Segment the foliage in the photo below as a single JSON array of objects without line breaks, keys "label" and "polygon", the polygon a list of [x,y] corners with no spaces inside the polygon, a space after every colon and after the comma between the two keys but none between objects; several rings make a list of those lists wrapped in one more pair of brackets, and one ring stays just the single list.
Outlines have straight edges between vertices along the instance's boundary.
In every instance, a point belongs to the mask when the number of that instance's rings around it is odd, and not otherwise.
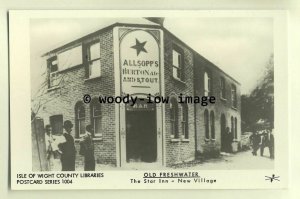
[{"label": "foliage", "polygon": [[257,85],[252,91],[249,95],[241,95],[241,104],[242,108],[241,112],[242,122],[242,131],[244,132],[249,131],[253,131],[258,122],[258,121],[262,121],[266,124],[270,124],[273,129],[274,121],[274,57],[275,56],[271,55],[269,60],[266,65],[265,70],[261,79],[259,80]]}]

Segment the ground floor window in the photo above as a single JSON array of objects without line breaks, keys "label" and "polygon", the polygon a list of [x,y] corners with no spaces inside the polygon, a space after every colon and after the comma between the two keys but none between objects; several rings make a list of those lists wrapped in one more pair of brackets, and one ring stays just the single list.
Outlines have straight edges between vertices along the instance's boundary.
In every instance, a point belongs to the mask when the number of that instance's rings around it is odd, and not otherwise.
[{"label": "ground floor window", "polygon": [[170,116],[171,130],[171,134],[173,138],[179,138],[178,125],[178,105],[176,99],[172,98],[170,102],[171,102],[170,105]]},{"label": "ground floor window", "polygon": [[55,135],[63,134],[63,115],[52,115],[54,116],[50,116],[50,123],[52,130],[52,134]]},{"label": "ground floor window", "polygon": [[101,108],[100,104],[97,99],[94,99],[91,104],[91,121],[94,131],[94,133],[93,131],[95,137],[99,137],[102,136],[101,128],[102,126],[101,122],[102,122],[101,118],[102,118],[101,112]]},{"label": "ground floor window", "polygon": [[75,106],[75,128],[76,126],[75,130],[76,136],[77,138],[83,136],[85,133],[85,108],[82,102],[78,102]]},{"label": "ground floor window", "polygon": [[181,123],[182,131],[184,138],[187,139],[189,138],[188,129],[188,108],[187,104],[182,104],[182,119]]},{"label": "ground floor window", "polygon": [[204,120],[205,134],[205,138],[208,139],[210,138],[209,133],[209,115],[208,110],[205,110],[204,113]]},{"label": "ground floor window", "polygon": [[215,120],[214,113],[215,112],[211,111],[210,116],[211,130],[211,139],[215,139]]}]

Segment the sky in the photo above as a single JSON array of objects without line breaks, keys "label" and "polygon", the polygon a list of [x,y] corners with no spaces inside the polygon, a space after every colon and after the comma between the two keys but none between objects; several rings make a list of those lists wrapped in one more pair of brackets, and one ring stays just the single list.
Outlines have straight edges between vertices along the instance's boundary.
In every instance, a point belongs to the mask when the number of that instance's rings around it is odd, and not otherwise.
[{"label": "sky", "polygon": [[[206,18],[165,18],[164,27],[207,59],[216,65],[228,74],[241,83],[241,94],[248,94],[257,85],[257,81],[261,78],[265,67],[273,51],[273,20],[270,18],[237,18],[239,17],[223,18],[208,17]],[[73,19],[59,19],[32,19],[30,23],[30,40],[31,62],[31,78],[32,94],[35,94],[40,84],[43,80],[41,75],[46,71],[46,62],[41,55],[55,48],[116,22],[130,23],[153,24],[147,20],[142,18],[107,18]]]}]

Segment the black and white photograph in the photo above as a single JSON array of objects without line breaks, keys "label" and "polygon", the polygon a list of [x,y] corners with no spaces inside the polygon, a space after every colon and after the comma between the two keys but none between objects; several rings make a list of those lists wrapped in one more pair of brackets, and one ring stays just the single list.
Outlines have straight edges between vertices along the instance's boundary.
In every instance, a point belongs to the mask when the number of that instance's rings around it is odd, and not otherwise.
[{"label": "black and white photograph", "polygon": [[[237,179],[250,175],[253,179],[258,180],[266,187],[271,183],[284,188],[286,167],[285,161],[288,146],[282,132],[286,122],[281,123],[277,122],[285,116],[284,105],[274,106],[282,100],[276,97],[286,83],[287,79],[283,72],[276,76],[283,69],[278,66],[283,56],[278,54],[279,28],[278,23],[273,15],[235,14],[179,14],[176,18],[171,14],[138,14],[134,17],[124,14],[117,17],[106,13],[105,17],[82,11],[82,17],[74,17],[75,13],[70,12],[70,16],[63,17],[62,12],[29,16],[24,27],[29,36],[25,42],[29,50],[23,56],[27,59],[26,82],[26,100],[30,99],[30,104],[26,109],[26,127],[31,131],[21,136],[26,142],[20,144],[31,148],[26,153],[26,173],[41,173],[41,177],[37,174],[37,178],[59,178],[50,183],[76,187],[73,183],[79,175],[81,179],[96,178],[113,181],[113,177],[105,177],[110,175],[122,175],[119,180],[140,188],[149,184],[154,188],[165,183],[165,188],[174,188],[178,186],[196,188],[198,184],[206,184],[203,188],[220,187],[245,188],[248,184],[252,183],[248,188],[257,186],[251,181],[241,182]],[[16,141],[17,132],[12,138],[13,153],[25,154],[15,147],[20,141]],[[25,182],[16,180],[16,184],[25,187]],[[16,171],[17,179],[23,176]],[[42,187],[47,185],[41,180]]]},{"label": "black and white photograph", "polygon": [[[31,32],[30,49],[31,57],[32,117],[33,169],[38,171],[49,170],[59,171],[90,170],[109,168],[124,168],[135,169],[144,168],[159,169],[163,167],[174,169],[178,168],[201,169],[273,169],[274,149],[274,102],[273,21],[269,18],[194,18],[183,18],[177,19],[153,17],[154,18],[76,19],[33,19],[30,23]],[[195,102],[196,98],[201,96],[214,97],[216,103],[205,105]],[[125,101],[109,103],[110,97],[128,97],[129,103]],[[164,97],[169,102],[149,103],[149,94],[152,102],[154,97]],[[182,95],[184,104],[178,102],[178,95]],[[138,97],[136,103],[132,104],[132,97]]]}]

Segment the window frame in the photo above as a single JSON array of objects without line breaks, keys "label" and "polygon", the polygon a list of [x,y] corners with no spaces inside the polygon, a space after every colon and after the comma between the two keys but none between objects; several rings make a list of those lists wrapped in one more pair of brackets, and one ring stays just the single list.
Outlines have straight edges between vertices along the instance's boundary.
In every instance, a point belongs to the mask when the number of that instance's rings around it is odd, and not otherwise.
[{"label": "window frame", "polygon": [[[208,97],[212,95],[212,84],[211,86],[212,80],[210,72],[206,71],[205,70],[203,78],[204,82],[204,90],[203,88],[204,93],[203,95]],[[207,91],[206,88],[206,83],[207,85]]]},{"label": "window frame", "polygon": [[206,109],[205,108],[204,115],[204,127],[205,135],[205,139],[208,140],[210,139],[210,128],[209,130],[210,123],[209,118],[210,120],[209,115],[209,111]]},{"label": "window frame", "polygon": [[181,104],[182,112],[181,122],[182,134],[184,139],[189,139],[189,127],[188,122],[189,124],[188,115],[188,105],[186,103],[182,103],[184,104]]},{"label": "window frame", "polygon": [[215,118],[214,111],[211,111],[210,114],[210,131],[211,129],[210,134],[210,139],[215,140],[216,139],[215,134]]},{"label": "window frame", "polygon": [[[81,102],[77,102],[75,106],[75,136],[76,138],[80,138],[85,135],[86,130],[85,129],[86,126],[85,121],[86,117],[85,108],[84,104]],[[80,108],[82,108],[84,115],[84,117],[80,117]],[[82,134],[81,130],[82,126],[81,122],[83,122],[84,126],[84,130]]]},{"label": "window frame", "polygon": [[[94,131],[93,133],[93,137],[98,138],[103,136],[102,132],[98,133],[96,133],[96,125],[95,127],[96,123],[95,120],[99,120],[101,129],[102,129],[102,109],[101,105],[98,101],[97,99],[93,99],[90,104],[91,118],[91,122],[93,126]],[[99,110],[97,111],[100,111],[100,115],[95,116],[94,113],[95,113],[94,111],[95,109],[93,108],[97,107],[98,105]]]},{"label": "window frame", "polygon": [[235,117],[231,116],[231,133],[234,140],[235,138],[235,127],[234,118]]},{"label": "window frame", "polygon": [[178,122],[178,104],[175,98],[171,98],[170,103],[170,120],[171,134],[171,138],[178,139],[179,139],[179,135]]},{"label": "window frame", "polygon": [[[182,49],[177,46],[174,45],[172,51],[172,74],[173,78],[174,78],[180,81],[184,81],[184,54]],[[174,52],[175,52],[179,55],[180,59],[178,61],[178,66],[175,66],[174,63]],[[177,70],[177,76],[174,76],[174,70]]]},{"label": "window frame", "polygon": [[[52,57],[48,59],[47,59],[48,75],[48,86],[49,90],[51,88],[58,87],[60,82],[58,76],[59,69],[58,68],[58,59],[56,55]],[[59,82],[57,84],[53,84],[53,83],[55,80]],[[51,69],[55,66],[57,68],[54,70]],[[53,77],[57,78],[54,80],[53,80],[54,78]],[[56,62],[54,65],[53,62]]]},{"label": "window frame", "polygon": [[[86,47],[87,63],[88,67],[87,65],[88,72],[87,75],[89,79],[100,77],[102,75],[101,72],[102,67],[101,60],[101,44],[99,39],[93,41],[88,43]],[[89,59],[91,58],[91,46],[98,44],[99,44],[99,57],[93,59]],[[100,69],[99,70],[99,74],[93,75],[91,75],[91,71],[92,71],[91,69],[92,63],[96,62],[99,61],[99,65]]]},{"label": "window frame", "polygon": [[[53,115],[49,116],[49,119],[50,125],[52,129],[52,135],[62,135],[63,133],[63,115],[61,114],[56,114],[58,115]],[[54,123],[55,123],[60,120],[61,124],[61,129],[60,127],[61,131],[60,132],[56,131],[56,129],[54,125]]]},{"label": "window frame", "polygon": [[237,108],[237,89],[235,85],[233,83],[231,86],[231,96],[232,106],[233,108]]},{"label": "window frame", "polygon": [[235,125],[234,138],[236,141],[238,139],[237,130],[237,117],[235,117],[234,120]]},{"label": "window frame", "polygon": [[226,101],[226,82],[224,77],[221,77],[220,80],[220,97],[221,99],[225,99]]}]

